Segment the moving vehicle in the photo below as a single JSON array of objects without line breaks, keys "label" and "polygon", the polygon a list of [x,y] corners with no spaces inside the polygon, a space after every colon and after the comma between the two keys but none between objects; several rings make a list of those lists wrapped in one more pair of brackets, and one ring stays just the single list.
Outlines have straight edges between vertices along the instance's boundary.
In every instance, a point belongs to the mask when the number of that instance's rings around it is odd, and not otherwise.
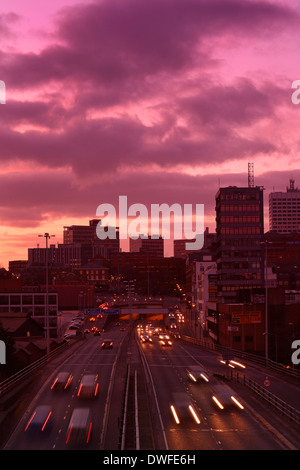
[{"label": "moving vehicle", "polygon": [[91,441],[92,422],[89,408],[75,408],[71,416],[67,430],[66,439],[66,444],[73,445],[78,445],[87,444]]},{"label": "moving vehicle", "polygon": [[225,384],[217,384],[212,387],[212,399],[217,408],[221,410],[228,409],[236,407],[242,410],[244,409],[244,407],[239,399],[230,387]]},{"label": "moving vehicle", "polygon": [[49,432],[51,428],[51,423],[50,419],[52,415],[52,410],[50,406],[46,405],[39,405],[35,410],[31,416],[25,428],[25,432],[33,436],[41,436]]},{"label": "moving vehicle", "polygon": [[76,332],[68,332],[70,333],[66,333],[64,336],[65,341],[66,340],[76,338],[77,334],[76,336]]},{"label": "moving vehicle", "polygon": [[141,334],[141,337],[140,335],[141,342],[145,343],[146,342],[152,342],[152,339],[149,335],[145,334]]},{"label": "moving vehicle", "polygon": [[99,384],[98,381],[98,375],[96,374],[88,374],[83,376],[79,387],[77,396],[80,398],[92,398],[97,396]]},{"label": "moving vehicle", "polygon": [[56,391],[64,390],[68,389],[72,381],[73,377],[73,375],[69,372],[60,372],[55,379],[51,387],[51,390],[58,390]]},{"label": "moving vehicle", "polygon": [[209,375],[205,369],[201,366],[189,366],[186,370],[187,375],[190,380],[195,383],[200,382],[209,382]]},{"label": "moving vehicle", "polygon": [[182,392],[176,392],[178,393],[173,393],[172,397],[172,401],[170,407],[171,413],[176,424],[180,424],[183,421],[189,420],[192,418],[197,425],[201,422],[196,409],[189,398],[186,393]]},{"label": "moving vehicle", "polygon": [[103,340],[101,345],[102,349],[112,349],[113,347],[113,341],[110,339],[107,339]]},{"label": "moving vehicle", "polygon": [[172,346],[173,343],[172,342],[169,335],[168,335],[164,333],[159,335],[159,342],[161,345],[162,346]]},{"label": "moving vehicle", "polygon": [[176,339],[180,339],[181,337],[180,333],[178,331],[175,331],[171,332],[171,334],[172,338]]}]

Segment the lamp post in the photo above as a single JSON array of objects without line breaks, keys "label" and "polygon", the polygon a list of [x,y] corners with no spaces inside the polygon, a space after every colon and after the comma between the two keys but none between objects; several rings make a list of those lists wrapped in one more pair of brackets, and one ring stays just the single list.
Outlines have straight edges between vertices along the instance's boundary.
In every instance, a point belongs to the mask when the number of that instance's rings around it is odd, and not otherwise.
[{"label": "lamp post", "polygon": [[47,353],[48,355],[50,351],[49,336],[49,291],[48,270],[48,239],[55,237],[55,235],[49,235],[49,233],[45,233],[44,235],[37,235],[40,237],[44,237],[46,240],[46,254],[45,258],[46,260],[46,310],[45,314],[46,316],[46,341]]}]

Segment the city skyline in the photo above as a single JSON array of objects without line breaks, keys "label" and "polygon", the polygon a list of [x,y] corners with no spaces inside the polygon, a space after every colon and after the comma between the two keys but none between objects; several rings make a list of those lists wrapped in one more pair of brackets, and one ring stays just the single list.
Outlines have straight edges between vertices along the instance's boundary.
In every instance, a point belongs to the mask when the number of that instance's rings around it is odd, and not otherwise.
[{"label": "city skyline", "polygon": [[120,195],[127,194],[129,203],[205,204],[205,226],[215,231],[215,196],[220,186],[247,186],[247,163],[254,162],[255,185],[264,187],[265,231],[268,230],[268,194],[273,191],[284,191],[291,177],[300,182],[298,133],[297,126],[300,107],[292,103],[292,83],[299,78],[297,65],[299,36],[300,8],[296,1],[234,1],[154,0],[150,2],[131,0],[75,3],[71,0],[44,2],[42,9],[36,0],[25,2],[13,0],[0,8],[1,65],[0,78],[6,84],[6,103],[0,105],[0,189],[0,264],[6,268],[9,260],[25,259],[28,247],[37,246],[39,233],[50,232],[56,235],[55,243],[62,242],[64,225],[83,224],[96,216],[97,206],[102,203],[115,204]]}]

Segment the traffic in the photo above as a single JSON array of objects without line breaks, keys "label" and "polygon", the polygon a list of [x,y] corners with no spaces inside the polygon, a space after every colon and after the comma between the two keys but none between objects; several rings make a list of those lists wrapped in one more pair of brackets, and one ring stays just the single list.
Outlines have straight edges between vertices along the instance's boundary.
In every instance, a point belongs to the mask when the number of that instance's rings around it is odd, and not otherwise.
[{"label": "traffic", "polygon": [[82,332],[82,338],[74,343],[66,357],[53,361],[46,377],[42,377],[36,393],[24,408],[19,421],[5,444],[4,449],[109,449],[120,448],[121,435],[129,432],[124,425],[124,395],[126,391],[126,375],[129,369],[135,378],[135,401],[132,409],[141,421],[136,423],[135,435],[139,435],[138,445],[143,445],[144,433],[151,436],[151,448],[163,450],[178,449],[248,449],[250,444],[256,449],[280,449],[281,445],[254,420],[245,402],[222,377],[222,373],[233,367],[244,371],[245,365],[233,358],[226,360],[181,340],[181,334],[185,332],[184,314],[176,312],[163,320],[146,316],[133,321],[121,317],[106,324],[103,315],[74,317],[68,326],[65,337],[72,343],[73,339],[68,336],[73,327]]}]

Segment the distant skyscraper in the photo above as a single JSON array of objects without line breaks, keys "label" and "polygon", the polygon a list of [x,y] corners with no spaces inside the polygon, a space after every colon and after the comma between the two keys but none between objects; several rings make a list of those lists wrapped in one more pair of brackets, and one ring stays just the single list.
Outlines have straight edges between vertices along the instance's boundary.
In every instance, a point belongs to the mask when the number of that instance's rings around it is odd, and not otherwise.
[{"label": "distant skyscraper", "polygon": [[294,232],[300,233],[300,190],[294,186],[294,180],[290,178],[290,185],[285,192],[272,192],[269,196],[269,220],[270,230],[284,234]]},{"label": "distant skyscraper", "polygon": [[216,195],[216,204],[217,260],[218,288],[220,300],[226,303],[236,302],[243,298],[243,292],[247,289],[259,288],[263,286],[264,282],[264,265],[263,246],[264,234],[263,211],[263,188],[257,187],[230,187],[220,188]]}]

